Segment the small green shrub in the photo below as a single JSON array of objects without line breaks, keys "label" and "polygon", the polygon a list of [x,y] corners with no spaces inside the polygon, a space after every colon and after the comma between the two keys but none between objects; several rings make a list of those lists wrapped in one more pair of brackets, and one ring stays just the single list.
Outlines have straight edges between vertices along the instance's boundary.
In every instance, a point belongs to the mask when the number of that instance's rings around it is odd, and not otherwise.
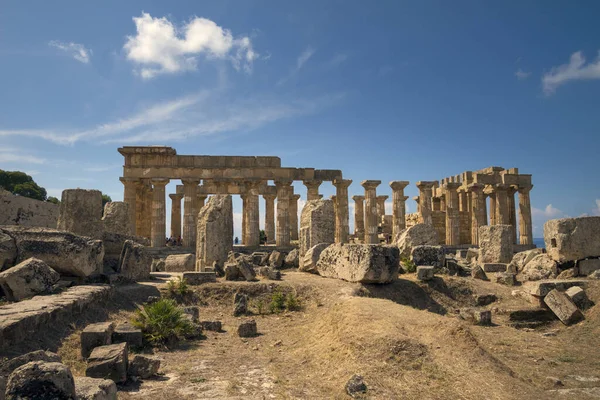
[{"label": "small green shrub", "polygon": [[179,303],[183,302],[192,294],[192,290],[189,287],[187,281],[181,277],[179,277],[175,280],[169,280],[167,284],[167,297],[175,300]]},{"label": "small green shrub", "polygon": [[269,309],[271,313],[277,313],[283,311],[285,308],[285,300],[286,300],[285,296],[280,290],[276,290],[273,294],[269,305]]},{"label": "small green shrub", "polygon": [[417,272],[416,271],[416,265],[411,259],[407,257],[403,257],[401,260],[401,264],[403,265],[406,272],[411,273]]},{"label": "small green shrub", "polygon": [[300,303],[296,296],[292,293],[290,291],[286,297],[285,306],[288,311],[296,311],[300,310]]},{"label": "small green shrub", "polygon": [[194,334],[195,328],[193,325],[185,316],[182,308],[172,299],[161,299],[156,302],[139,307],[135,315],[132,320],[132,324],[141,329],[147,342],[153,345],[166,345]]},{"label": "small green shrub", "polygon": [[265,305],[263,300],[259,300],[255,302],[255,306],[257,310],[257,313],[260,315],[264,314],[265,310]]}]

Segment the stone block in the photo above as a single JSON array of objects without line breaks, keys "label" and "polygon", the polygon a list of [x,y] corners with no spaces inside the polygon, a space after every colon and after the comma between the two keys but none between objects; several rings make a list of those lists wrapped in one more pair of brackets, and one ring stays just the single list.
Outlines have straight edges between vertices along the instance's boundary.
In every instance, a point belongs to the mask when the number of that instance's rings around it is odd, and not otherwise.
[{"label": "stone block", "polygon": [[432,266],[417,266],[416,272],[417,274],[417,279],[421,281],[427,281],[433,279],[434,275],[434,267]]},{"label": "stone block", "polygon": [[481,266],[484,272],[489,273],[502,272],[506,272],[508,264],[502,263],[485,263],[481,265]]},{"label": "stone block", "polygon": [[487,281],[489,280],[485,272],[481,266],[477,265],[472,268],[471,272],[471,276],[472,278]]},{"label": "stone block", "polygon": [[221,321],[201,321],[200,324],[203,330],[209,331],[220,332],[222,331],[222,325]]},{"label": "stone block", "polygon": [[[303,264],[306,254],[310,249],[319,244],[330,244],[334,242],[335,236],[335,217],[333,200],[323,200],[319,199],[307,201],[302,210],[300,221],[299,244],[299,259]],[[304,269],[305,272],[314,272],[314,269]]]},{"label": "stone block", "polygon": [[555,278],[558,273],[558,264],[547,254],[540,254],[533,257],[522,269],[519,275],[521,281],[535,281],[545,279]]},{"label": "stone block", "polygon": [[521,272],[525,266],[530,261],[536,256],[543,253],[543,249],[537,248],[535,249],[519,252],[513,255],[513,257],[509,265],[514,267],[516,273]]},{"label": "stone block", "polygon": [[544,226],[544,238],[546,250],[552,259],[560,263],[578,260],[590,257],[600,257],[600,216],[589,217],[569,218],[551,220],[547,221]]},{"label": "stone block", "polygon": [[9,377],[6,387],[5,395],[7,400],[28,399],[75,399],[75,386],[73,377],[68,367],[58,362],[32,361],[15,369]]},{"label": "stone block", "polygon": [[123,383],[127,380],[128,360],[128,351],[126,342],[97,347],[93,350],[88,360],[86,372],[86,376],[94,378],[110,379],[116,383]]},{"label": "stone block", "polygon": [[255,320],[250,320],[248,321],[242,322],[238,327],[238,335],[241,337],[252,337],[257,336],[258,332],[257,331],[257,325]]},{"label": "stone block", "polygon": [[197,323],[199,320],[200,314],[200,310],[198,306],[185,306],[187,307],[183,307],[183,312],[188,315],[192,316],[192,322]]},{"label": "stone block", "polygon": [[372,245],[364,244],[332,244],[322,251],[317,264],[317,270],[321,276],[345,280],[350,282],[371,283],[389,283],[398,279],[399,267],[399,252],[397,247],[393,246]]},{"label": "stone block", "polygon": [[112,380],[86,377],[75,377],[74,380],[77,400],[117,400],[117,386]]},{"label": "stone block", "polygon": [[440,245],[439,235],[433,226],[428,224],[417,224],[403,230],[394,238],[394,242],[399,249],[401,257],[409,258],[411,255],[413,247],[425,245],[428,246],[436,246]]},{"label": "stone block", "polygon": [[7,270],[0,273],[0,287],[9,301],[19,301],[33,296],[39,294],[51,292],[53,287],[60,279],[60,275],[40,259],[30,258]]},{"label": "stone block", "polygon": [[82,332],[80,336],[81,346],[81,354],[83,358],[88,358],[93,349],[99,346],[108,345],[112,343],[112,335],[114,330],[115,324],[111,322],[105,322],[101,323],[89,324]]},{"label": "stone block", "polygon": [[271,280],[280,280],[281,278],[281,272],[270,266],[265,266],[267,267],[261,267],[257,268],[257,274],[261,276]]},{"label": "stone block", "polygon": [[505,273],[500,273],[496,275],[496,283],[497,283],[509,286],[516,286],[517,284],[516,274],[509,273],[507,272],[503,272]]},{"label": "stone block", "polygon": [[332,243],[321,243],[316,245],[311,248],[305,253],[299,268],[299,271],[312,273],[314,274],[318,274],[317,265],[321,252]]},{"label": "stone block", "polygon": [[589,259],[579,260],[577,263],[578,271],[579,275],[583,276],[587,276],[594,272],[595,271],[600,270],[600,259],[598,258],[593,258]]},{"label": "stone block", "polygon": [[126,235],[133,235],[133,228],[131,225],[131,221],[129,217],[129,204],[118,201],[116,202],[109,202],[105,204],[102,220],[105,232],[111,232]]},{"label": "stone block", "polygon": [[441,269],[444,265],[445,261],[445,256],[443,247],[441,246],[420,245],[412,247],[411,255],[411,259],[417,266],[421,265],[426,266],[433,266],[437,270]]},{"label": "stone block", "polygon": [[298,249],[294,249],[288,253],[285,258],[284,262],[284,266],[287,268],[298,268],[299,266],[299,251]]},{"label": "stone block", "polygon": [[150,378],[158,373],[161,363],[159,359],[154,358],[143,355],[137,354],[133,358],[129,363],[129,368],[128,372],[130,376],[135,376],[144,379]]},{"label": "stone block", "polygon": [[237,264],[237,268],[239,272],[241,277],[242,277],[247,281],[255,281],[256,279],[256,273],[254,269],[252,264],[245,259],[244,257],[241,257],[236,260]]},{"label": "stone block", "polygon": [[62,192],[61,202],[59,208],[59,215],[57,223],[58,230],[65,231],[80,235],[87,236],[97,239],[101,238],[104,231],[104,226],[101,220],[103,214],[102,197],[102,193],[98,190],[74,189],[67,189]]},{"label": "stone block", "polygon": [[193,286],[200,285],[205,283],[209,283],[216,282],[216,274],[213,272],[184,272],[181,277],[186,280],[188,284]]},{"label": "stone block", "polygon": [[591,303],[585,291],[580,287],[575,286],[566,290],[565,293],[575,304],[579,309],[584,310],[588,308],[591,304]]},{"label": "stone block", "polygon": [[487,225],[479,227],[478,233],[479,243],[479,254],[478,261],[480,264],[491,263],[504,263],[508,264],[512,259],[513,255],[512,230],[512,227],[508,225]]},{"label": "stone block", "polygon": [[47,351],[38,350],[11,359],[0,363],[0,399],[3,399],[5,392],[7,382],[10,375],[14,370],[24,365],[33,361],[57,362],[60,363],[62,359],[57,354]]},{"label": "stone block", "polygon": [[195,254],[174,254],[166,257],[164,262],[165,264],[164,268],[166,272],[178,272],[195,271]]},{"label": "stone block", "polygon": [[141,330],[135,327],[131,324],[127,322],[116,325],[114,330],[112,334],[112,343],[125,343],[132,347],[141,347],[143,344],[143,335]]},{"label": "stone block", "polygon": [[3,271],[14,265],[17,257],[17,249],[15,241],[12,237],[5,233],[0,230],[0,271]]},{"label": "stone block", "polygon": [[247,311],[248,303],[248,297],[246,294],[240,293],[235,293],[234,296],[234,308],[233,315],[237,317],[243,315],[247,314],[248,310]]},{"label": "stone block", "polygon": [[232,281],[238,280],[241,274],[237,266],[237,263],[226,263],[224,266],[224,274],[225,280]]},{"label": "stone block", "polygon": [[487,310],[483,310],[471,308],[463,308],[459,310],[459,316],[464,319],[478,325],[491,325],[492,319],[491,311]]},{"label": "stone block", "polygon": [[545,296],[544,301],[545,303],[559,319],[566,325],[578,322],[584,318],[583,315],[572,300],[563,292],[554,289]]},{"label": "stone block", "polygon": [[585,287],[586,283],[584,280],[542,280],[544,281],[528,282],[524,284],[524,288],[531,294],[540,297],[545,297],[548,293],[554,289],[556,289],[562,292],[566,291],[569,288],[574,286]]},{"label": "stone block", "polygon": [[484,294],[482,295],[475,295],[473,296],[474,300],[476,306],[485,306],[493,303],[497,301],[498,299],[496,295],[492,294]]},{"label": "stone block", "polygon": [[126,278],[134,281],[147,279],[149,278],[153,259],[146,247],[131,240],[125,240],[119,261],[118,273]]},{"label": "stone block", "polygon": [[272,251],[269,257],[269,265],[277,269],[281,269],[283,267],[285,259],[285,254],[280,252],[276,250],[275,250],[273,251]]},{"label": "stone block", "polygon": [[228,195],[213,195],[199,212],[197,221],[196,252],[196,270],[201,271],[207,267],[211,267],[215,261],[220,265],[224,265],[227,260],[229,252],[233,250],[233,221],[232,198]]},{"label": "stone block", "polygon": [[509,317],[509,321],[514,322],[532,321],[541,322],[546,322],[551,321],[556,319],[556,317],[552,311],[544,307],[537,307],[535,308],[523,308],[509,311],[508,315]]}]

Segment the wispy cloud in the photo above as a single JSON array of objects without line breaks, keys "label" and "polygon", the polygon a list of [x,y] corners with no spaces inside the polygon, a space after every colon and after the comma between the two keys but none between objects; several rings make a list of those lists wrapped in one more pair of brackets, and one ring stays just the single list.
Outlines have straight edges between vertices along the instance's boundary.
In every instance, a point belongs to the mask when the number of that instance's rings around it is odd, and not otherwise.
[{"label": "wispy cloud", "polygon": [[309,45],[298,57],[296,61],[296,64],[290,71],[287,75],[279,80],[277,84],[278,86],[282,85],[291,79],[295,77],[304,66],[314,54],[316,50]]},{"label": "wispy cloud", "polygon": [[543,210],[538,208],[532,207],[532,214],[534,217],[538,217],[553,218],[564,215],[564,213],[560,210],[552,206],[552,204],[548,204]]},{"label": "wispy cloud", "polygon": [[550,95],[554,93],[558,87],[571,81],[600,79],[600,57],[596,58],[596,60],[586,64],[586,60],[581,51],[579,51],[572,54],[568,64],[564,64],[553,68],[547,73],[543,75],[542,80],[543,89],[546,95]]},{"label": "wispy cloud", "polygon": [[516,76],[518,80],[525,80],[530,77],[531,73],[532,72],[528,72],[524,71],[520,68],[515,72],[515,76]]},{"label": "wispy cloud", "polygon": [[236,70],[242,69],[248,73],[252,71],[253,62],[258,58],[258,54],[254,51],[250,38],[246,36],[234,37],[230,30],[221,27],[211,20],[199,17],[192,18],[189,22],[178,27],[165,17],[156,19],[146,12],[139,17],[133,17],[137,32],[135,36],[128,36],[124,48],[127,58],[138,66],[135,70],[142,78],[149,79],[161,74],[170,74],[197,69],[198,59],[201,55],[208,59],[229,59]]},{"label": "wispy cloud", "polygon": [[91,49],[86,48],[84,45],[72,42],[62,42],[54,40],[48,43],[49,46],[56,48],[68,54],[76,60],[86,64],[88,64],[93,53]]},{"label": "wispy cloud", "polygon": [[4,149],[0,151],[0,163],[30,164],[36,164],[40,165],[46,163],[46,159],[34,155],[26,154],[9,152],[5,152]]},{"label": "wispy cloud", "polygon": [[337,53],[327,62],[326,66],[330,68],[333,68],[338,66],[345,62],[348,58],[348,55],[343,53]]}]

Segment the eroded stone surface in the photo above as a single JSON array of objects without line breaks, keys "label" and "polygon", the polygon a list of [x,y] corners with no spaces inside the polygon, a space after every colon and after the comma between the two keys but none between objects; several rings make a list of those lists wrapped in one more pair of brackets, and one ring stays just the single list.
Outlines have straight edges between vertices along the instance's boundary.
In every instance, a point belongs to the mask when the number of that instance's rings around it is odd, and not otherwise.
[{"label": "eroded stone surface", "polygon": [[86,377],[75,377],[74,380],[77,400],[117,400],[117,386],[112,380]]},{"label": "eroded stone surface", "polygon": [[583,315],[572,300],[563,292],[553,289],[544,297],[544,302],[565,325],[569,325],[577,322],[583,319]]},{"label": "eroded stone surface", "polygon": [[394,240],[400,251],[401,257],[410,257],[413,247],[423,245],[432,246],[436,246],[440,244],[439,235],[433,226],[429,224],[416,224],[404,230],[402,230]]},{"label": "eroded stone surface", "polygon": [[539,254],[534,257],[524,266],[519,275],[519,279],[522,281],[534,281],[553,278],[557,277],[558,265],[548,254]]},{"label": "eroded stone surface", "polygon": [[159,370],[161,363],[159,359],[138,354],[137,353],[129,363],[129,375],[133,376],[137,376],[143,379],[149,378],[157,374]]},{"label": "eroded stone surface", "polygon": [[88,358],[95,347],[112,344],[112,336],[115,325],[111,322],[103,322],[101,323],[96,323],[88,325],[82,332],[80,336],[81,346],[81,354],[83,358]]},{"label": "eroded stone surface", "polygon": [[60,279],[60,275],[44,262],[38,259],[30,258],[11,268],[0,273],[0,286],[9,301],[19,301],[43,293],[49,293],[52,289],[53,285]]},{"label": "eroded stone surface", "polygon": [[415,265],[431,266],[438,270],[444,267],[445,260],[445,256],[443,247],[441,246],[419,245],[412,248],[411,254],[411,258]]},{"label": "eroded stone surface", "polygon": [[238,335],[241,337],[253,337],[257,335],[258,334],[257,329],[257,325],[255,320],[250,320],[248,321],[242,322],[238,327]]},{"label": "eroded stone surface", "polygon": [[68,367],[58,362],[33,361],[19,367],[13,371],[8,380],[6,388],[6,398],[10,400],[15,399],[75,399],[75,386],[73,377]]},{"label": "eroded stone surface", "polygon": [[133,280],[142,280],[147,279],[150,275],[151,267],[153,259],[144,246],[131,240],[126,240],[123,247],[120,258],[118,272],[125,278]]},{"label": "eroded stone surface", "polygon": [[547,221],[544,226],[544,238],[546,250],[552,259],[560,263],[583,259],[589,257],[596,257],[600,256],[600,216],[592,217],[568,218],[551,220]]},{"label": "eroded stone surface", "polygon": [[512,229],[510,225],[487,225],[479,227],[478,235],[479,245],[479,252],[478,261],[480,264],[489,263],[510,263],[513,256]]},{"label": "eroded stone surface", "polygon": [[332,244],[330,243],[321,243],[316,245],[311,248],[305,253],[298,271],[308,272],[311,273],[318,274],[317,265],[321,252],[326,248]]},{"label": "eroded stone surface", "polygon": [[102,201],[102,193],[98,190],[74,189],[67,189],[62,192],[61,202],[59,208],[59,215],[57,223],[57,229],[84,236],[100,239],[104,230],[104,227],[101,220],[103,214]]},{"label": "eroded stone surface", "polygon": [[195,271],[195,254],[174,254],[166,256],[164,263],[166,272],[176,272]]},{"label": "eroded stone surface", "polygon": [[5,270],[13,266],[17,257],[17,250],[15,240],[4,232],[0,231],[0,271]]},{"label": "eroded stone surface", "polygon": [[233,236],[233,223],[232,200],[231,196],[219,195],[213,195],[199,213],[197,224],[196,261],[196,270],[201,271],[208,267],[211,267],[215,261],[222,265],[224,265],[233,246],[232,240]]},{"label": "eroded stone surface", "polygon": [[335,218],[333,200],[322,200],[311,200],[306,203],[302,211],[300,225],[300,234],[299,238],[300,244],[299,252],[300,270],[308,271],[312,267],[304,267],[305,255],[315,246],[319,244],[330,244],[334,242],[335,238]]},{"label": "eroded stone surface", "polygon": [[126,235],[133,235],[133,228],[131,225],[131,220],[129,216],[129,205],[124,202],[109,202],[105,204],[102,220],[104,227],[104,231]]},{"label": "eroded stone surface", "polygon": [[128,352],[126,343],[115,344],[97,347],[93,350],[88,360],[88,364],[86,370],[86,376],[94,378],[110,379],[116,383],[121,383],[125,382],[127,378],[128,360]]}]

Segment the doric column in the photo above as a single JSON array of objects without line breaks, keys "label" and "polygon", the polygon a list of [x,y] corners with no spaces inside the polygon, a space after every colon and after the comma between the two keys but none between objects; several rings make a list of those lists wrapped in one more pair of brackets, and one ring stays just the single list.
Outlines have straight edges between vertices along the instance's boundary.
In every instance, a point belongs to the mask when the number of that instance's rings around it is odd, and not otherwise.
[{"label": "doric column", "polygon": [[277,189],[277,216],[276,239],[276,246],[290,246],[289,213],[289,204],[292,180],[288,180],[286,181],[274,181]]},{"label": "doric column", "polygon": [[302,197],[298,194],[292,194],[290,201],[290,236],[291,240],[298,240],[298,234],[299,230],[298,221],[298,200]]},{"label": "doric column", "polygon": [[267,237],[267,243],[270,244],[275,243],[275,218],[274,207],[276,195],[262,195],[265,200],[265,233]]},{"label": "doric column", "polygon": [[420,214],[421,210],[420,207],[420,198],[419,196],[415,196],[411,198],[416,202],[417,214]]},{"label": "doric column", "polygon": [[406,228],[406,201],[408,197],[404,196],[404,189],[410,183],[407,181],[393,181],[389,183],[392,190],[392,213],[393,217],[392,221],[393,229],[393,234],[392,238],[396,238],[400,231]]},{"label": "doric column", "polygon": [[447,194],[441,194],[443,195],[439,196],[440,202],[440,211],[446,211],[447,206],[446,195]]},{"label": "doric column", "polygon": [[377,205],[377,218],[378,224],[382,222],[382,218],[385,214],[385,201],[390,197],[386,195],[380,195],[376,197]]},{"label": "doric column", "polygon": [[378,244],[379,242],[378,236],[377,209],[377,199],[376,190],[377,186],[381,184],[381,180],[366,180],[361,182],[361,184],[365,190],[365,235],[364,244]]},{"label": "doric column", "polygon": [[120,180],[124,186],[124,202],[128,204],[129,214],[129,221],[131,230],[134,235],[136,234],[136,218],[137,198],[136,194],[139,180],[134,178],[129,178],[121,177]]},{"label": "doric column", "polygon": [[436,182],[430,181],[419,181],[416,185],[418,188],[420,193],[419,197],[420,213],[420,223],[428,224],[433,225],[431,213],[432,211],[432,189]]},{"label": "doric column", "polygon": [[260,245],[259,208],[258,191],[259,181],[245,181],[246,197],[245,203],[246,215],[246,246],[256,246]]},{"label": "doric column", "polygon": [[444,185],[445,192],[445,197],[447,201],[446,206],[446,245],[460,245],[460,225],[459,202],[457,189],[460,187],[460,183],[450,182]]},{"label": "doric column", "polygon": [[509,223],[512,228],[512,235],[513,243],[517,245],[517,234],[516,211],[515,194],[517,191],[517,186],[510,186],[507,192],[508,200]]},{"label": "doric column", "polygon": [[138,236],[150,238],[145,230],[145,220],[151,220],[151,209],[147,208],[148,184],[142,180],[139,180],[136,185],[136,207],[135,234]]},{"label": "doric column", "polygon": [[175,193],[176,194],[168,194],[171,199],[171,216],[170,237],[176,239],[180,237],[182,233],[181,228],[181,201],[183,197],[183,194],[179,194]]},{"label": "doric column", "polygon": [[198,194],[196,201],[196,206],[198,213],[195,214],[198,214],[205,204],[205,202],[208,196],[205,194]]},{"label": "doric column", "polygon": [[352,182],[352,180],[342,179],[340,180],[335,180],[333,183],[336,188],[337,207],[335,216],[336,216],[336,231],[335,237],[337,243],[347,243],[349,234],[349,221],[348,198],[348,188]]},{"label": "doric column", "polygon": [[527,245],[533,245],[532,222],[531,212],[530,197],[530,192],[534,185],[531,185],[527,187],[519,187],[518,191],[519,195],[519,228],[520,244]]},{"label": "doric column", "polygon": [[474,183],[468,186],[471,193],[471,203],[472,207],[471,212],[472,216],[471,219],[471,232],[472,244],[478,245],[478,228],[485,225],[485,220],[486,218],[484,214],[485,210],[485,195],[483,192],[484,187],[480,184]]},{"label": "doric column", "polygon": [[146,185],[144,201],[144,215],[142,216],[143,236],[150,239],[152,234],[153,210],[152,212],[153,206],[154,190],[151,182],[148,178]]},{"label": "doric column", "polygon": [[433,197],[432,200],[432,211],[440,211],[441,209],[441,198],[439,197]]},{"label": "doric column", "polygon": [[508,197],[507,192],[510,185],[502,184],[495,185],[496,193],[496,223],[499,225],[509,225],[510,223],[508,201]]},{"label": "doric column", "polygon": [[365,233],[364,216],[364,196],[355,195],[351,198],[355,201],[354,214],[354,225],[355,229],[354,232],[355,238],[361,242],[363,242]]},{"label": "doric column", "polygon": [[489,186],[484,190],[484,194],[488,196],[490,200],[489,204],[490,204],[489,214],[490,218],[490,225],[496,225],[497,223],[497,218],[496,197],[496,192],[494,187],[490,186]]},{"label": "doric column", "polygon": [[467,198],[467,194],[468,194],[465,188],[464,187],[460,189],[458,193],[459,197],[459,209],[461,212],[470,211],[468,208]]},{"label": "doric column", "polygon": [[247,245],[248,240],[247,231],[247,223],[248,219],[247,214],[248,211],[247,198],[246,194],[241,194],[240,197],[242,200],[242,228],[241,232],[242,234],[241,243],[245,245]]},{"label": "doric column", "polygon": [[336,195],[330,195],[330,198],[332,201],[333,206],[334,210],[334,236],[336,231],[337,233],[337,218],[335,217],[337,214],[337,199]]},{"label": "doric column", "polygon": [[184,207],[183,230],[183,235],[182,239],[184,247],[192,248],[196,246],[196,224],[198,211],[196,207],[197,197],[197,188],[200,181],[198,180],[182,180],[184,188]]},{"label": "doric column", "polygon": [[152,179],[151,182],[153,186],[152,220],[151,243],[151,247],[165,247],[166,231],[166,209],[165,186],[169,183],[169,179]]},{"label": "doric column", "polygon": [[307,181],[303,181],[303,183],[307,188],[307,199],[308,201],[313,200],[317,200],[323,197],[319,194],[319,187],[322,183],[322,181],[316,180],[305,180]]}]

